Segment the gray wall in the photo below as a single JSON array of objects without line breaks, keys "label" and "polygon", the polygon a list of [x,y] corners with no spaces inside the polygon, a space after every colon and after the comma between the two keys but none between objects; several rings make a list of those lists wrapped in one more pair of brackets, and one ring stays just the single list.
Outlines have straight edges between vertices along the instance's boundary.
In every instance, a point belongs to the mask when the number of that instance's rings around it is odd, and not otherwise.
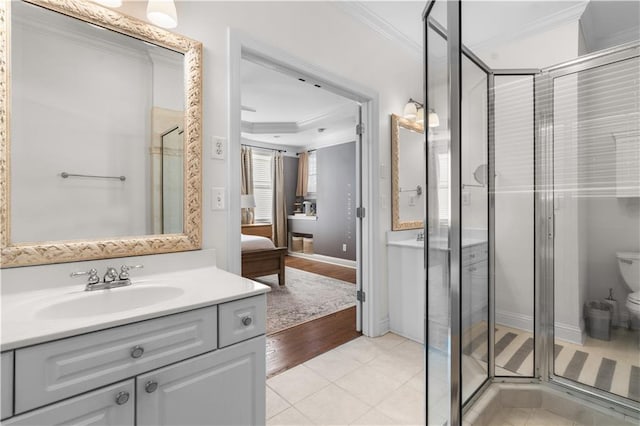
[{"label": "gray wall", "polygon": [[283,158],[284,162],[284,179],[285,177],[284,189],[286,198],[287,208],[287,215],[292,215],[294,210],[295,194],[297,182],[298,157],[288,157],[286,156]]},{"label": "gray wall", "polygon": [[[318,254],[350,260],[356,260],[356,220],[355,216],[356,188],[356,157],[355,142],[317,149],[317,167],[318,179],[316,232],[314,234],[314,251]],[[343,243],[347,245],[346,253],[342,249]]]},{"label": "gray wall", "polygon": [[[317,157],[317,196],[316,203],[317,221],[301,220],[288,220],[289,232],[305,234],[313,234],[315,254],[356,261],[356,219],[355,215],[356,191],[356,157],[355,142],[317,149],[316,153]],[[285,188],[289,214],[293,211],[293,205],[297,180],[297,170],[298,158],[285,158]],[[343,251],[343,244],[346,244],[346,251]]]}]

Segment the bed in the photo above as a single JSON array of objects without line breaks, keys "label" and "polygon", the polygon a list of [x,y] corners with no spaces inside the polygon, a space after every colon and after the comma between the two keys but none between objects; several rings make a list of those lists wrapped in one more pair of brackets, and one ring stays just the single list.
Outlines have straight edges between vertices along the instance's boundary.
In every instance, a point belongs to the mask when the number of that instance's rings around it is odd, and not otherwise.
[{"label": "bed", "polygon": [[288,251],[288,247],[276,247],[270,239],[262,236],[249,235],[241,234],[241,238],[242,276],[248,278],[255,278],[267,275],[278,274],[278,282],[280,286],[285,285],[285,256]]}]

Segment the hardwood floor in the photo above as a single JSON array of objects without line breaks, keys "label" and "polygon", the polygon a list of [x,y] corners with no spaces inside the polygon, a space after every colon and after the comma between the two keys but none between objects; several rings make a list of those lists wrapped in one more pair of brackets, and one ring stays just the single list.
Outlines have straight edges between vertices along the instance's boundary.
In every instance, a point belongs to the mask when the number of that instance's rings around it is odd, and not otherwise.
[{"label": "hardwood floor", "polygon": [[338,265],[331,264],[293,256],[285,256],[285,265],[294,268],[321,275],[356,284],[356,269]]},{"label": "hardwood floor", "polygon": [[356,331],[356,306],[290,328],[267,336],[266,341],[267,378],[299,365],[316,356],[328,351],[361,335],[361,333]]},{"label": "hardwood floor", "polygon": [[[361,333],[356,331],[356,306],[313,320],[267,336],[266,340],[267,350],[267,378],[271,377],[305,362],[310,359],[345,343],[361,335]],[[356,269],[290,256],[285,256],[285,265],[290,267],[356,284]]]}]

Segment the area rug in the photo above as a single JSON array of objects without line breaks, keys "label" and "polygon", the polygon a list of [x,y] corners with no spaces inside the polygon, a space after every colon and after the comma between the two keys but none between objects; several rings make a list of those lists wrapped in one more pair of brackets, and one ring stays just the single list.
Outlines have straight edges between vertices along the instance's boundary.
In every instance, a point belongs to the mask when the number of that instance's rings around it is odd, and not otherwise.
[{"label": "area rug", "polygon": [[285,275],[287,284],[283,286],[278,285],[277,275],[261,277],[255,280],[271,287],[271,291],[267,295],[267,334],[272,334],[290,327],[337,312],[355,305],[356,301],[356,285],[347,282],[292,268],[286,267]]}]

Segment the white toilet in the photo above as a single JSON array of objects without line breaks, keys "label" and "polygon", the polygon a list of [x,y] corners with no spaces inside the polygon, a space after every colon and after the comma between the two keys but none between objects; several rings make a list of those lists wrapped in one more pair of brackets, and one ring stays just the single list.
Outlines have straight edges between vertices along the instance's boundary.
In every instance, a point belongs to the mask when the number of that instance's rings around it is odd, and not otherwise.
[{"label": "white toilet", "polygon": [[620,271],[624,280],[631,291],[626,300],[626,307],[635,318],[640,319],[640,253],[636,252],[618,252],[616,254]]}]

